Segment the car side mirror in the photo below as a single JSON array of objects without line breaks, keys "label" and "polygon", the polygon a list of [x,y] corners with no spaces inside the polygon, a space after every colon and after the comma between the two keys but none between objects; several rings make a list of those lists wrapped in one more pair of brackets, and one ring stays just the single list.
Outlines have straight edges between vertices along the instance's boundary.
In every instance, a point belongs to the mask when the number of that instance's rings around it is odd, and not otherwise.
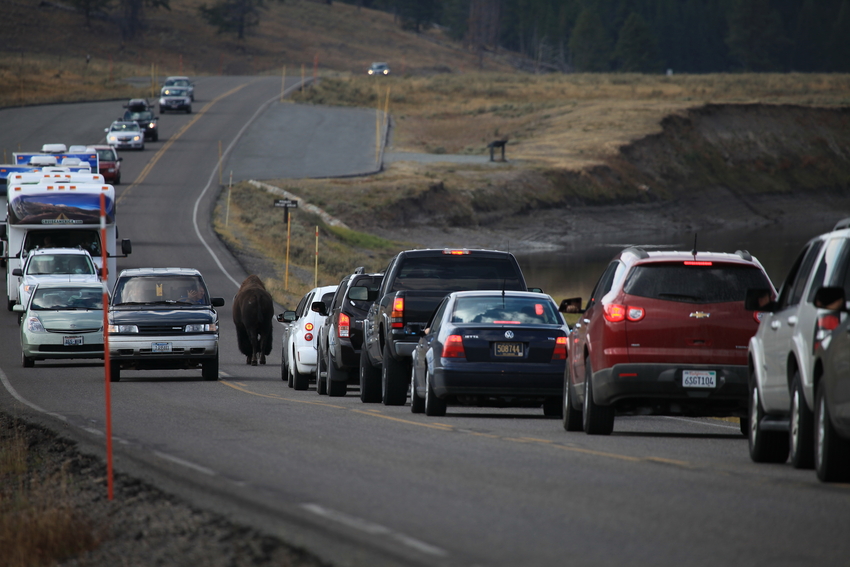
[{"label": "car side mirror", "polygon": [[586,311],[581,308],[582,302],[582,297],[572,298],[564,299],[560,304],[558,310],[562,313],[583,313]]},{"label": "car side mirror", "polygon": [[312,302],[311,305],[310,310],[317,313],[322,316],[327,316],[327,309],[324,303],[320,301]]},{"label": "car side mirror", "polygon": [[745,298],[744,307],[746,311],[774,312],[778,310],[778,304],[771,300],[771,290],[766,288],[755,288],[747,290]]},{"label": "car side mirror", "polygon": [[131,240],[129,239],[122,239],[121,244],[122,254],[127,255],[131,254],[132,252],[132,247]]},{"label": "car side mirror", "polygon": [[109,132],[109,128],[104,128],[104,132]]},{"label": "car side mirror", "polygon": [[117,161],[123,161],[123,157],[119,157],[118,156]]},{"label": "car side mirror", "polygon": [[217,307],[221,307],[225,305],[225,299],[221,297],[213,297],[212,299],[211,297],[211,302],[212,306]]},{"label": "car side mirror", "polygon": [[25,312],[25,308],[24,305],[20,304],[14,304],[12,310],[14,312]]},{"label": "car side mirror", "polygon": [[844,289],[840,287],[821,287],[816,292],[814,299],[814,304],[817,308],[846,311],[845,295]]},{"label": "car side mirror", "polygon": [[543,292],[542,288],[536,287],[528,287],[526,291],[538,293],[543,293]]},{"label": "car side mirror", "polygon": [[22,269],[20,268],[14,268],[12,271],[12,275],[15,276],[19,276],[19,277],[23,276]]},{"label": "car side mirror", "polygon": [[297,318],[295,311],[285,311],[282,313],[277,315],[277,321],[281,323],[289,323],[294,322]]}]

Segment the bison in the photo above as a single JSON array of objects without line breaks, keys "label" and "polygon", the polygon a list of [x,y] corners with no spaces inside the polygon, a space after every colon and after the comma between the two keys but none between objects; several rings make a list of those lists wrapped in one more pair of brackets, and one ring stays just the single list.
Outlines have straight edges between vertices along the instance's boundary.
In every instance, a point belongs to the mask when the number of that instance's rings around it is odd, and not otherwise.
[{"label": "bison", "polygon": [[238,346],[241,353],[246,355],[246,363],[254,366],[258,364],[266,364],[266,356],[271,353],[273,341],[273,329],[272,320],[274,313],[273,300],[258,275],[250,275],[242,283],[239,290],[234,298],[232,311],[234,323],[236,327]]}]

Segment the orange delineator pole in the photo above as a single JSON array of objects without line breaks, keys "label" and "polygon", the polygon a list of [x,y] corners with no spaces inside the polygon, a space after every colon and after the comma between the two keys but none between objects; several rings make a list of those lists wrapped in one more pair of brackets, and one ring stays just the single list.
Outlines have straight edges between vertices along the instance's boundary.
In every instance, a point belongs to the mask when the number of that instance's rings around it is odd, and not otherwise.
[{"label": "orange delineator pole", "polygon": [[[113,501],[114,495],[113,472],[112,437],[111,402],[110,359],[109,355],[108,328],[108,309],[109,301],[108,292],[104,291],[102,296],[103,310],[104,354],[105,388],[106,440],[107,476],[108,499]],[[101,192],[100,199],[100,216],[102,260],[102,281],[106,283],[108,274],[107,264],[105,195]]]}]

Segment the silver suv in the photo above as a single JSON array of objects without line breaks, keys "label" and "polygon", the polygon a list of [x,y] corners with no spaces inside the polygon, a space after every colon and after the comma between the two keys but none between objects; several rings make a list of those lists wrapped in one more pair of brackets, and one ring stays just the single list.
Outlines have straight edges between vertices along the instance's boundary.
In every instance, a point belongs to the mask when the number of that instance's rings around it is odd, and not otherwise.
[{"label": "silver suv", "polygon": [[749,343],[749,448],[752,461],[783,463],[790,457],[795,468],[811,468],[814,464],[814,405],[813,374],[814,356],[819,344],[838,323],[832,311],[815,299],[820,287],[842,287],[850,298],[850,218],[837,223],[833,231],[812,239],[804,247],[785,280],[776,301],[767,301],[764,290],[749,290],[745,307],[759,313],[761,324]]}]

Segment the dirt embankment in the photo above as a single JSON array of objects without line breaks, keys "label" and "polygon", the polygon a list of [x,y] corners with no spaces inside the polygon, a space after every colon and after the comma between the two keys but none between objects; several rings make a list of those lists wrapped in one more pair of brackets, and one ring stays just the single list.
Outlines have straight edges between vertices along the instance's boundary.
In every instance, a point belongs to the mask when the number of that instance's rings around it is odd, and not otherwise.
[{"label": "dirt embankment", "polygon": [[752,104],[748,105],[708,105],[664,118],[661,132],[620,148],[616,156],[601,158],[600,163],[577,171],[519,167],[494,173],[486,182],[474,188],[454,189],[451,172],[441,177],[439,169],[429,186],[387,203],[368,217],[341,218],[354,228],[388,237],[436,246],[456,244],[491,246],[510,239],[514,248],[544,248],[605,231],[635,233],[688,230],[721,230],[778,223],[832,220],[850,214],[850,108],[829,109],[797,106]]}]

